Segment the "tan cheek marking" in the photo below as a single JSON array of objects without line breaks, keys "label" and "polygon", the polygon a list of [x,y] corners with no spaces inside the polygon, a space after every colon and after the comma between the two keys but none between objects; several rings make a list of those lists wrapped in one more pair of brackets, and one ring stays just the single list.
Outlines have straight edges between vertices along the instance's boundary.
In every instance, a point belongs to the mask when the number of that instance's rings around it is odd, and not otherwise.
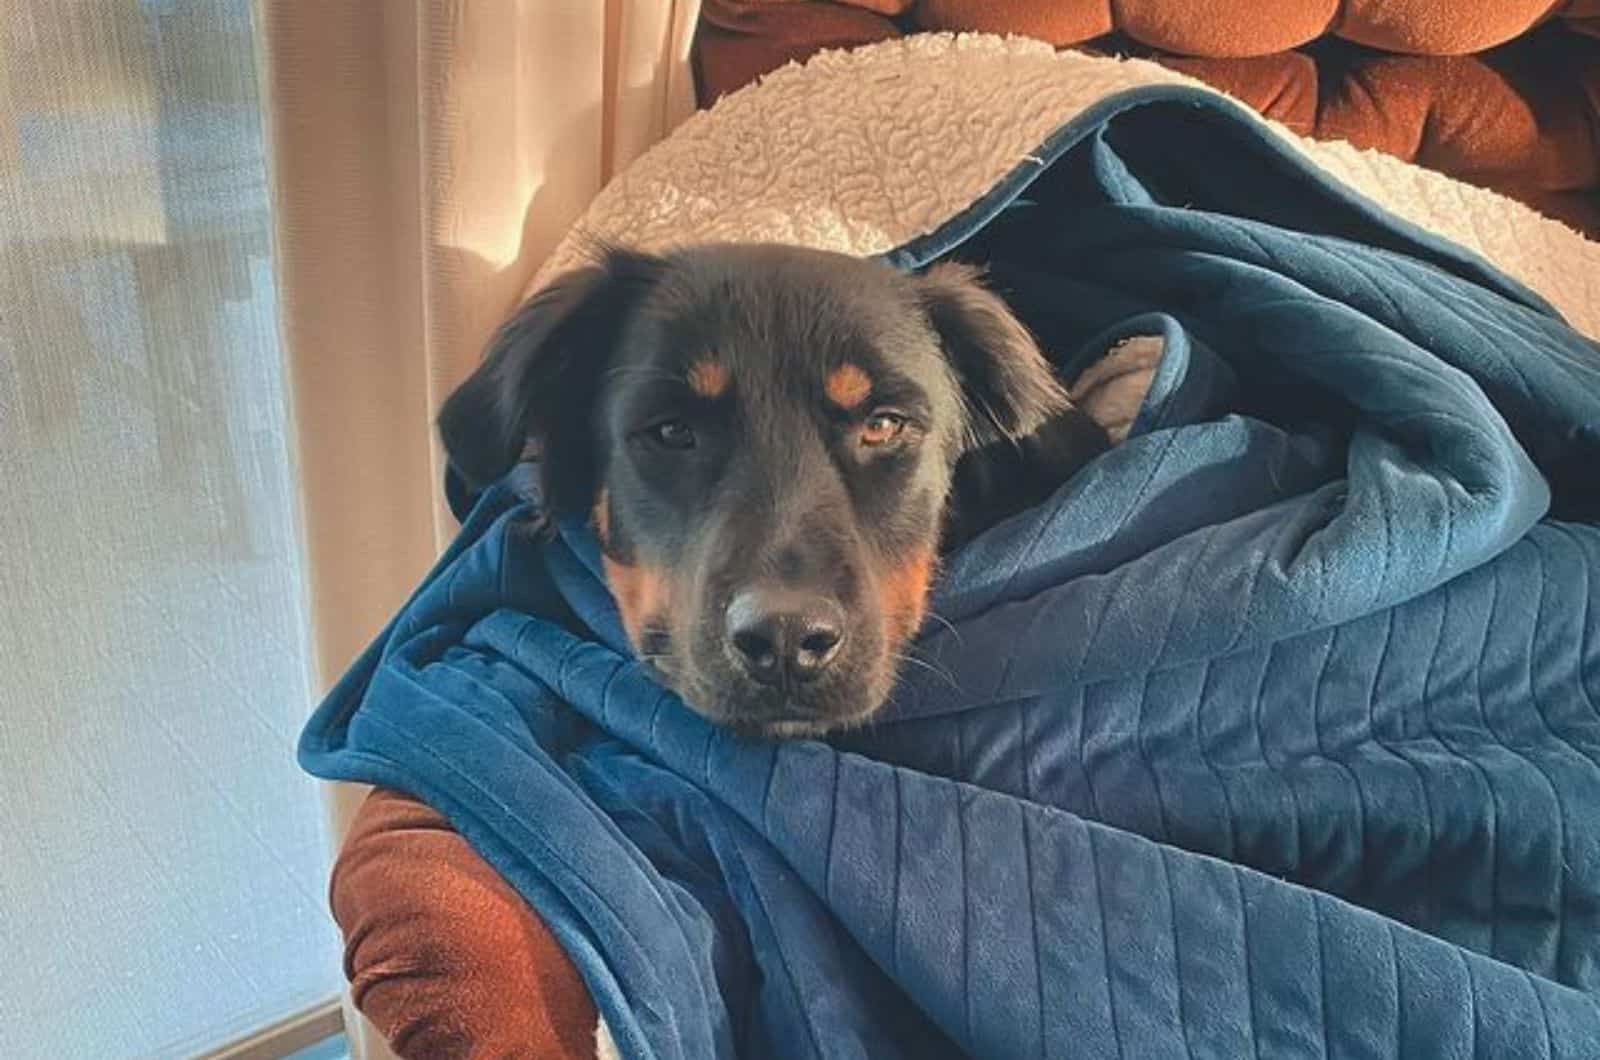
[{"label": "tan cheek marking", "polygon": [[708,355],[695,362],[689,369],[687,377],[691,389],[697,394],[706,398],[718,398],[728,390],[729,376],[727,368],[718,360]]},{"label": "tan cheek marking", "polygon": [[617,604],[625,630],[635,649],[639,648],[645,623],[658,616],[665,614],[668,597],[668,583],[663,571],[649,567],[624,565],[608,557],[602,557],[607,582]]},{"label": "tan cheek marking", "polygon": [[879,585],[880,605],[884,614],[889,641],[896,644],[915,633],[925,614],[927,598],[935,567],[933,553],[921,551],[882,578]]},{"label": "tan cheek marking", "polygon": [[609,500],[607,492],[602,490],[599,495],[592,513],[592,520],[599,540],[602,546],[609,544]]},{"label": "tan cheek marking", "polygon": [[825,392],[830,401],[844,409],[853,409],[861,405],[870,394],[872,385],[870,377],[859,366],[847,363],[832,370],[828,375],[825,382]]}]

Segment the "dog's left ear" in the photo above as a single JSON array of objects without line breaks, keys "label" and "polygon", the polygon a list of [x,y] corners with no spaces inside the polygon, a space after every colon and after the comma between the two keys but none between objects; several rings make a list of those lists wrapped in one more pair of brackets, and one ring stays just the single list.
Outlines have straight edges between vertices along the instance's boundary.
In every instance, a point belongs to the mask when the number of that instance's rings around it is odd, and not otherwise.
[{"label": "dog's left ear", "polygon": [[1051,418],[1071,408],[1071,402],[1033,338],[1000,297],[980,284],[981,271],[971,266],[946,261],[932,266],[918,280],[920,297],[960,385],[968,411],[969,449],[1030,436]]}]

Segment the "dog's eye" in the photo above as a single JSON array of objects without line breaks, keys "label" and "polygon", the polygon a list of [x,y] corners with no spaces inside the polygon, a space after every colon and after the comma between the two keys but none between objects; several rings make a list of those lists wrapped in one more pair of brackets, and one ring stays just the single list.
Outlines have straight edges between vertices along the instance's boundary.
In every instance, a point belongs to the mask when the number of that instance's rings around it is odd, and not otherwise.
[{"label": "dog's eye", "polygon": [[901,434],[906,425],[906,418],[896,413],[880,411],[875,412],[862,423],[859,436],[861,444],[865,446],[881,446],[893,441]]},{"label": "dog's eye", "polygon": [[696,438],[693,430],[681,420],[665,420],[648,429],[646,433],[650,439],[665,448],[677,450],[685,450],[693,448],[696,444]]}]

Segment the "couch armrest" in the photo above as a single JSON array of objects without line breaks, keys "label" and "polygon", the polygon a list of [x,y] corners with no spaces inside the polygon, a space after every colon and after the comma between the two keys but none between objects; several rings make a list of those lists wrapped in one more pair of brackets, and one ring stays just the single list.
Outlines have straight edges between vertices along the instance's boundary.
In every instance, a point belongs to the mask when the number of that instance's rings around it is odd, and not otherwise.
[{"label": "couch armrest", "polygon": [[539,917],[436,811],[408,796],[378,788],[360,807],[334,866],[330,888],[332,911],[345,939],[345,970],[355,1004],[401,1057],[454,1058],[529,1056],[591,1060],[597,1055],[597,1012],[577,971]]}]

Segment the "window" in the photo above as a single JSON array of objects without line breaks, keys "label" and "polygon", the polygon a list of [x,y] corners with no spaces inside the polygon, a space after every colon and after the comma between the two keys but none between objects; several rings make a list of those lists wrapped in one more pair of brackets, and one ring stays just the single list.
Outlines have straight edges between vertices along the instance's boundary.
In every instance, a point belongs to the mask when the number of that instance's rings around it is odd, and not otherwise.
[{"label": "window", "polygon": [[248,0],[9,0],[0,28],[0,807],[0,1057],[171,1057],[197,1054],[335,997],[340,987],[337,934],[325,909],[327,853],[316,787],[294,764],[293,743],[312,698],[280,351],[276,339],[266,171]]}]

